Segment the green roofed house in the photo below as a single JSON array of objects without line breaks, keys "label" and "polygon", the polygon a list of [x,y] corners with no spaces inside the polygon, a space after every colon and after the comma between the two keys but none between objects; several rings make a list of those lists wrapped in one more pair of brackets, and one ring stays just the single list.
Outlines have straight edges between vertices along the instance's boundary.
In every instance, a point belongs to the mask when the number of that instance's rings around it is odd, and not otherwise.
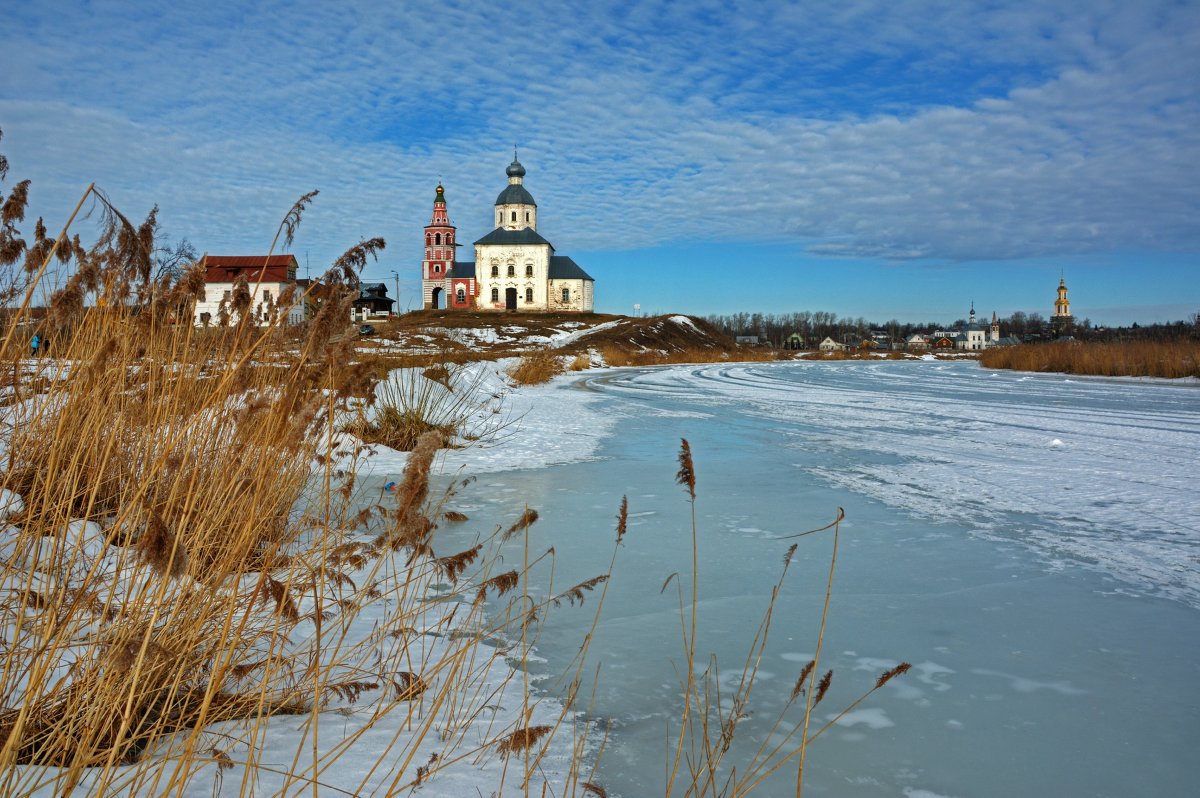
[{"label": "green roofed house", "polygon": [[592,312],[594,308],[594,279],[569,257],[555,254],[553,245],[537,232],[537,204],[522,182],[526,172],[514,153],[514,159],[506,171],[508,183],[495,202],[495,228],[474,243],[475,262],[458,261],[456,257],[456,229],[449,223],[443,186],[439,184],[435,194],[433,219],[425,228],[423,272],[423,303],[425,308],[508,310],[527,312]]}]

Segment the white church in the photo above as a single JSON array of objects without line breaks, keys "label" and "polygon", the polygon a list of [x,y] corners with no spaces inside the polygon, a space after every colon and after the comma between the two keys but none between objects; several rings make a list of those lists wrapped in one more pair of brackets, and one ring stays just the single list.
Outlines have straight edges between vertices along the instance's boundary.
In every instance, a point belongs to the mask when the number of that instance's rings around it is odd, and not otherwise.
[{"label": "white church", "polygon": [[495,202],[495,228],[474,243],[474,262],[456,259],[456,228],[449,222],[443,185],[437,185],[431,222],[424,229],[424,256],[422,268],[423,306],[428,309],[521,311],[526,312],[594,312],[594,279],[569,257],[555,254],[554,247],[537,232],[537,203],[522,183],[526,172],[514,153],[514,160],[506,169],[508,183]]}]

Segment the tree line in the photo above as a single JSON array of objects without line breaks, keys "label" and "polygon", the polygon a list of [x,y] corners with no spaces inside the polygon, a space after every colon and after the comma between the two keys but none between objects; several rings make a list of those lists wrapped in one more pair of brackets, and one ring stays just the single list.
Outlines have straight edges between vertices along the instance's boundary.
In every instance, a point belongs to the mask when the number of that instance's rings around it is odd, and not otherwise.
[{"label": "tree line", "polygon": [[[961,318],[949,323],[931,321],[922,323],[902,322],[894,318],[883,322],[857,317],[842,316],[826,311],[802,311],[782,314],[746,313],[705,315],[705,320],[730,337],[751,336],[777,347],[783,347],[790,335],[799,334],[810,347],[827,337],[840,342],[857,337],[864,338],[878,332],[885,333],[895,342],[917,333],[925,334],[940,329],[950,330],[965,328],[968,320]],[[1126,327],[1096,326],[1088,317],[1075,321],[1067,332],[1077,338],[1090,340],[1171,340],[1190,337],[1200,338],[1200,312],[1186,320],[1146,325],[1133,324]],[[999,320],[1002,336],[1025,340],[1049,339],[1055,337],[1048,319],[1039,313],[1017,311]],[[990,316],[977,318],[978,323],[988,326],[991,321]]]}]

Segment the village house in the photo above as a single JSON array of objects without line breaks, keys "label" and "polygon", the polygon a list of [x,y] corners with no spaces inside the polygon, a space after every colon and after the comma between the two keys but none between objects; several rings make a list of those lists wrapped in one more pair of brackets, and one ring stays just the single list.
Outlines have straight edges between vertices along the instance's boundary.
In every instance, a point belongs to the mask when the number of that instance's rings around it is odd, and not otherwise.
[{"label": "village house", "polygon": [[[216,256],[206,254],[200,261],[205,270],[205,286],[203,298],[195,303],[194,322],[197,326],[208,326],[236,321],[234,310],[236,285],[241,277],[245,279],[249,296],[249,310],[256,324],[269,324],[277,315],[282,323],[295,324],[305,320],[305,308],[302,297],[304,281],[297,280],[297,261],[293,255]],[[285,295],[291,289],[292,300],[287,307],[279,306],[280,297]]]},{"label": "village house", "polygon": [[385,321],[391,318],[395,301],[387,296],[387,287],[385,283],[363,284],[358,297],[352,301],[351,309],[352,319],[360,322]]},{"label": "village house", "polygon": [[845,351],[847,346],[832,339],[831,337],[827,336],[818,346],[819,350],[823,352],[828,352]]},{"label": "village house", "polygon": [[454,310],[481,309],[532,312],[592,312],[594,307],[594,279],[569,257],[555,254],[554,247],[537,232],[537,203],[523,184],[526,171],[515,155],[507,169],[508,184],[495,201],[495,228],[474,243],[474,261],[458,261],[456,255],[456,228],[450,224],[443,187],[439,182],[435,195],[431,223],[424,228],[424,258],[422,266],[423,306],[427,309],[444,308]]}]

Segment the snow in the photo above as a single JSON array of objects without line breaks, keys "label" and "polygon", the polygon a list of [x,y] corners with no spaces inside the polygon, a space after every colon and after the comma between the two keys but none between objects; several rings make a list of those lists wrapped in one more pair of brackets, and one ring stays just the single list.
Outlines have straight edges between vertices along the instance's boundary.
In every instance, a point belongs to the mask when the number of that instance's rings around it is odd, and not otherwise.
[{"label": "snow", "polygon": [[[593,458],[601,441],[613,431],[616,419],[598,409],[600,397],[573,384],[570,377],[564,376],[542,385],[512,387],[506,372],[518,362],[514,357],[497,361],[472,363],[465,367],[460,382],[469,387],[483,407],[477,419],[483,440],[460,450],[442,450],[437,463],[443,473],[473,475],[514,470],[542,469],[554,465],[581,461]],[[380,476],[397,475],[403,468],[409,455],[377,444],[374,454],[363,463],[364,473]],[[407,370],[396,370],[388,378],[395,383],[408,379]],[[498,397],[493,404],[488,399]]]}]

